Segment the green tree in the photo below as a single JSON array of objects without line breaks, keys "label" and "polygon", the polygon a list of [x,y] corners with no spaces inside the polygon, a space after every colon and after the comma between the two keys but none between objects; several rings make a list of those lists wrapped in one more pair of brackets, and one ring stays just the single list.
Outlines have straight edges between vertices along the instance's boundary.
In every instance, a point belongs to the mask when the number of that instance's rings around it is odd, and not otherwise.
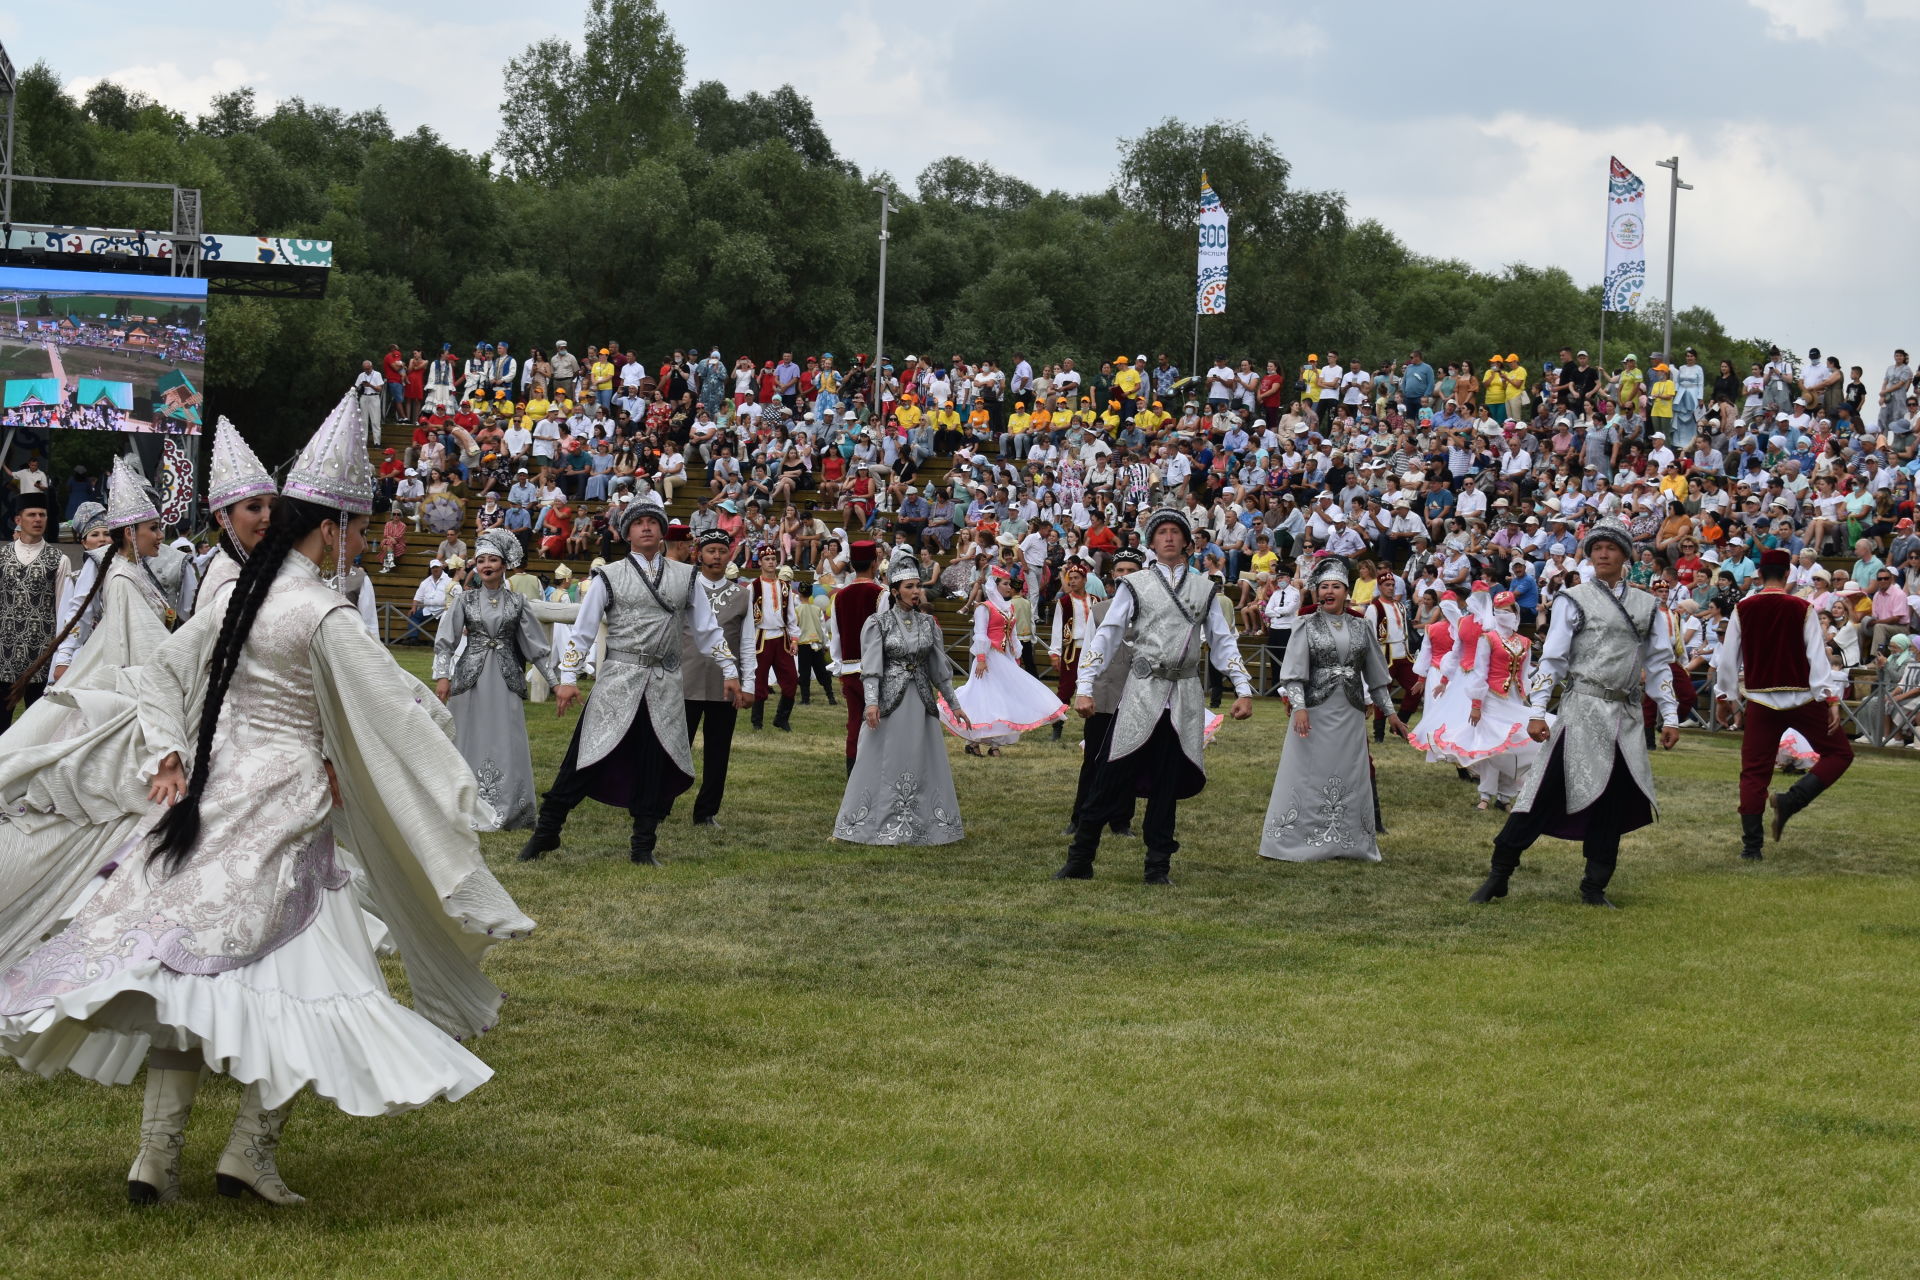
[{"label": "green tree", "polygon": [[670,148],[686,135],[681,103],[685,53],[653,0],[589,0],[581,52],[556,37],[536,42],[508,64],[498,148],[509,175],[545,182],[619,174],[644,155]]}]

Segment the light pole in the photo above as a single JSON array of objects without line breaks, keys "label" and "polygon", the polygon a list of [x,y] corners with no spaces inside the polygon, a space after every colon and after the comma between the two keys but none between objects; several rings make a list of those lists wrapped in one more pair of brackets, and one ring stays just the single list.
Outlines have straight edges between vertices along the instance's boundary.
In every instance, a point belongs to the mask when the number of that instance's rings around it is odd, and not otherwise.
[{"label": "light pole", "polygon": [[883,196],[879,237],[878,300],[873,375],[878,382],[871,395],[871,403],[877,407],[880,402],[880,388],[884,385],[883,360],[887,254],[889,240],[888,221],[889,214],[898,210],[891,204],[891,188],[885,183],[872,188]]},{"label": "light pole", "polygon": [[1656,161],[1657,166],[1667,168],[1672,172],[1670,199],[1669,239],[1666,284],[1665,315],[1661,359],[1671,363],[1671,339],[1674,309],[1674,280],[1675,242],[1677,223],[1677,198],[1679,190],[1692,190],[1692,186],[1679,179],[1679,160],[1676,156]]}]

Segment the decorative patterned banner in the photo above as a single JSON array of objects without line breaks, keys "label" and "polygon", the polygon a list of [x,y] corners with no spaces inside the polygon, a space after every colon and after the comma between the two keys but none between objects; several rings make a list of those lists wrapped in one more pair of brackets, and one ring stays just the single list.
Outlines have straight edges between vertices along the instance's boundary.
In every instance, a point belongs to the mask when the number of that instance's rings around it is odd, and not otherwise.
[{"label": "decorative patterned banner", "polygon": [[1645,288],[1647,263],[1645,243],[1645,183],[1615,158],[1610,159],[1610,168],[1605,275],[1603,279],[1603,310],[1611,312],[1632,312],[1636,309]]},{"label": "decorative patterned banner", "polygon": [[176,440],[170,438],[162,440],[162,456],[158,469],[158,502],[163,524],[171,527],[187,520],[193,498],[194,488],[193,465],[183,446]]},{"label": "decorative patterned banner", "polygon": [[1198,272],[1196,297],[1197,313],[1201,315],[1225,314],[1227,300],[1228,262],[1228,216],[1203,171],[1198,220]]}]

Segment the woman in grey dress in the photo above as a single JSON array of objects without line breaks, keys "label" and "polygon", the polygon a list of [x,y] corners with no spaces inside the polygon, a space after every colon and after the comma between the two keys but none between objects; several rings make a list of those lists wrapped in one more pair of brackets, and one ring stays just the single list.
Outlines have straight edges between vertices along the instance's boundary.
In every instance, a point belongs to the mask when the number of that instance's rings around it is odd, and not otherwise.
[{"label": "woman in grey dress", "polygon": [[1338,858],[1380,861],[1375,834],[1376,808],[1367,742],[1369,700],[1382,711],[1394,732],[1404,737],[1407,728],[1394,712],[1389,671],[1372,629],[1348,611],[1349,570],[1344,560],[1329,555],[1312,569],[1313,611],[1298,622],[1281,668],[1281,689],[1293,710],[1262,832],[1259,855],[1276,860],[1311,861]]},{"label": "woman in grey dress", "polygon": [[498,817],[491,829],[525,829],[533,827],[537,804],[528,737],[522,705],[527,691],[526,668],[531,662],[550,683],[557,683],[543,626],[532,616],[526,598],[506,587],[506,574],[521,563],[524,555],[516,538],[502,528],[480,534],[474,558],[477,585],[450,595],[436,634],[433,672],[438,697],[447,704],[455,722],[457,748],[474,772],[481,797]]},{"label": "woman in grey dress", "polygon": [[834,838],[858,843],[892,845],[938,845],[959,841],[964,833],[942,730],[941,698],[960,727],[971,725],[955,701],[938,623],[921,609],[923,594],[919,564],[910,549],[895,550],[888,572],[891,606],[877,611],[861,628],[861,675],[866,697],[865,723],[859,733],[856,758],[834,826]]}]

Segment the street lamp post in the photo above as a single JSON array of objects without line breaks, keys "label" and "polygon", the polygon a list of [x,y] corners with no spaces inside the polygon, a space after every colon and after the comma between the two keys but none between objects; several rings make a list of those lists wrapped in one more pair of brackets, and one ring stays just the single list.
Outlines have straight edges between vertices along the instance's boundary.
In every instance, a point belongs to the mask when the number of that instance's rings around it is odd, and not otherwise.
[{"label": "street lamp post", "polygon": [[1674,282],[1675,242],[1677,231],[1677,198],[1680,190],[1692,190],[1692,186],[1679,179],[1679,158],[1675,157],[1659,160],[1655,164],[1671,170],[1669,237],[1666,282],[1665,317],[1661,358],[1672,363],[1672,330],[1674,311]]},{"label": "street lamp post", "polygon": [[[891,203],[891,189],[887,184],[882,184],[872,189],[882,194],[882,203],[879,242],[878,294],[873,376],[879,383],[884,381],[883,365],[887,256],[889,240],[888,219],[890,213],[898,210]],[[879,388],[877,384],[871,396],[871,403],[877,406],[880,402]]]}]

